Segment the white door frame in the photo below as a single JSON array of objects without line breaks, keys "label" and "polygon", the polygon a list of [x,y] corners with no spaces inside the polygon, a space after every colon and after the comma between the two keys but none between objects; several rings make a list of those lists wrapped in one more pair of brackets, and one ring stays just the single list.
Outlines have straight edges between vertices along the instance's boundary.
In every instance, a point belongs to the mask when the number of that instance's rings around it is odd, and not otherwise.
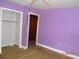
[{"label": "white door frame", "polygon": [[40,16],[41,15],[31,12],[29,12],[28,15],[28,19],[27,26],[28,24],[27,31],[27,43],[26,47],[28,48],[29,40],[29,32],[30,20],[30,16],[31,14],[34,15],[38,16],[37,28],[36,39],[36,45],[38,41],[38,36],[39,26],[40,18],[39,20]]},{"label": "white door frame", "polygon": [[[20,35],[19,38],[21,39],[19,40],[19,45],[18,45],[20,49],[22,45],[21,45],[21,42],[22,42],[22,23],[23,23],[23,12],[7,8],[1,7],[1,20],[0,21],[2,21],[2,10],[5,9],[5,10],[10,10],[10,11],[13,11],[19,13],[21,15],[21,19],[20,19]],[[0,23],[0,25],[2,27],[1,25],[2,25],[2,22]],[[2,36],[0,35],[0,40]],[[1,30],[0,30],[0,34],[1,34]],[[2,41],[2,40],[1,40]],[[2,42],[1,43],[2,43]]]},{"label": "white door frame", "polygon": [[0,6],[0,55],[2,52],[1,44],[2,38],[1,34],[2,32],[2,28],[1,30],[2,24],[2,10]]}]

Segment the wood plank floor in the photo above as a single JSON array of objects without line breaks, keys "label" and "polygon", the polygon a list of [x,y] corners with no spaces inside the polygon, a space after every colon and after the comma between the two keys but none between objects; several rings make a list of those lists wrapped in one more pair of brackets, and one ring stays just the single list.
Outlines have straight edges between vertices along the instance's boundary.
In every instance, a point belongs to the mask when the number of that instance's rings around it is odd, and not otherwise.
[{"label": "wood plank floor", "polygon": [[15,45],[15,46],[12,47],[8,46],[3,48],[3,52],[1,56],[0,54],[0,59],[73,59],[71,58],[70,58],[66,56],[59,54],[55,52],[53,52],[47,49],[37,46],[30,46],[29,49],[26,50],[18,48],[19,47]]}]

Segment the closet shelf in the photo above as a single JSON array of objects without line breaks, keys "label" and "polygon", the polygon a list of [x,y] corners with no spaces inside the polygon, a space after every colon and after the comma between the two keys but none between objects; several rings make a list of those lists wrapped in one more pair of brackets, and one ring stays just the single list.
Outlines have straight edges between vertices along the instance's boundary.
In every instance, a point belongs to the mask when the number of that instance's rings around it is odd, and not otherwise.
[{"label": "closet shelf", "polygon": [[14,23],[18,23],[18,21],[12,21],[6,20],[2,20],[2,22],[9,22]]}]

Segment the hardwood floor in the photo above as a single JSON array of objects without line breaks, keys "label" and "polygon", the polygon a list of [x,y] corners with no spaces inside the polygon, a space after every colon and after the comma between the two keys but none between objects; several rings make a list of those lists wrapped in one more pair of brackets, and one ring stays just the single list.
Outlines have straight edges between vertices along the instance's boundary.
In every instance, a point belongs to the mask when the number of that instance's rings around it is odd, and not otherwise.
[{"label": "hardwood floor", "polygon": [[30,49],[26,49],[26,50],[18,48],[19,47],[15,45],[15,46],[12,47],[8,46],[3,48],[3,52],[1,56],[0,54],[0,59],[73,59],[66,56],[59,54],[55,52],[53,52],[47,49],[37,46],[33,46],[33,45],[28,48]]}]

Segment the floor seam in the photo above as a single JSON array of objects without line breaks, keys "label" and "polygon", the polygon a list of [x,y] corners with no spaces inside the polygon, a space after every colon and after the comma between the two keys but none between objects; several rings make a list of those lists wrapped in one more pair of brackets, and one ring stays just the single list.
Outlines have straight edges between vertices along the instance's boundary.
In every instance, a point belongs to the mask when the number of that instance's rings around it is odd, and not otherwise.
[{"label": "floor seam", "polygon": [[36,50],[35,50],[31,52],[18,58],[19,59],[26,57],[36,52]]}]

